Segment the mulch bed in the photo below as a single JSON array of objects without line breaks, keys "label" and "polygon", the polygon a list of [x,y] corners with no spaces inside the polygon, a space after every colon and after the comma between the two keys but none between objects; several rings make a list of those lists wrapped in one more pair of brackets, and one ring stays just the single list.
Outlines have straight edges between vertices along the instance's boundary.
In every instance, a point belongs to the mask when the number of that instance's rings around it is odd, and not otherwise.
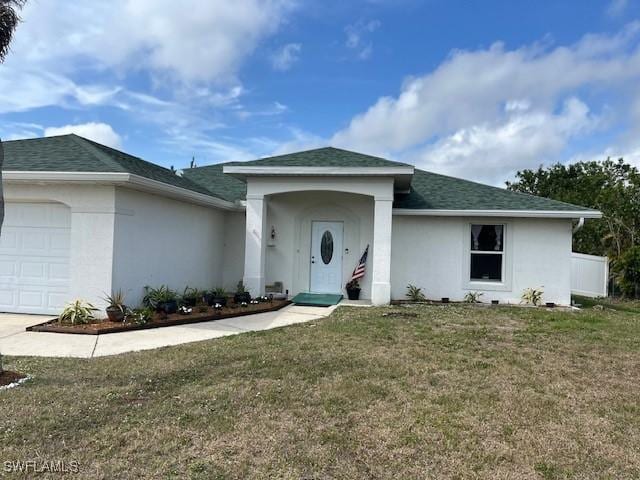
[{"label": "mulch bed", "polygon": [[198,307],[194,307],[192,313],[187,315],[177,313],[164,316],[157,314],[148,322],[143,324],[124,322],[112,322],[107,319],[98,320],[94,323],[73,325],[60,323],[57,318],[43,323],[27,327],[26,331],[75,334],[96,335],[148,329],[226,319],[260,313],[276,311],[290,304],[289,300],[272,300],[274,301],[255,304],[250,304],[244,307],[233,304],[220,310],[214,310],[211,306],[204,312],[199,312]]},{"label": "mulch bed", "polygon": [[26,375],[11,371],[5,370],[0,373],[0,387],[9,385],[27,377]]}]

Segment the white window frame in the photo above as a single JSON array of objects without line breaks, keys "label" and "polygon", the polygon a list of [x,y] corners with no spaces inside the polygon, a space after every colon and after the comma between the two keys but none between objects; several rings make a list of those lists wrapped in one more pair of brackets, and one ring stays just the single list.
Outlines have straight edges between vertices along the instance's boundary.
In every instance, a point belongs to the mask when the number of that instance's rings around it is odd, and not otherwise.
[{"label": "white window frame", "polygon": [[[473,219],[467,223],[465,230],[463,256],[463,289],[473,291],[510,291],[512,283],[512,253],[513,249],[512,234],[512,226],[510,221],[497,221],[494,219]],[[471,279],[471,257],[472,253],[479,254],[483,254],[483,251],[472,251],[471,246],[471,234],[473,225],[488,225],[492,226],[501,225],[503,229],[502,269],[500,281],[496,280],[481,280]],[[484,252],[484,254],[492,254],[496,255],[501,253],[495,252]]]}]

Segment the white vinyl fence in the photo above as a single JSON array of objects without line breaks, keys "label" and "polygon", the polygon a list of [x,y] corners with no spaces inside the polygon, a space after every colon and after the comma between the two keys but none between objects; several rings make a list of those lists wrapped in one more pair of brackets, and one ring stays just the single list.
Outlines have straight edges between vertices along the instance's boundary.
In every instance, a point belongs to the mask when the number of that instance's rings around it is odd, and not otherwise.
[{"label": "white vinyl fence", "polygon": [[591,297],[603,297],[607,296],[607,292],[609,277],[609,266],[608,257],[603,257],[577,253],[573,252],[571,262],[571,290],[573,294]]}]

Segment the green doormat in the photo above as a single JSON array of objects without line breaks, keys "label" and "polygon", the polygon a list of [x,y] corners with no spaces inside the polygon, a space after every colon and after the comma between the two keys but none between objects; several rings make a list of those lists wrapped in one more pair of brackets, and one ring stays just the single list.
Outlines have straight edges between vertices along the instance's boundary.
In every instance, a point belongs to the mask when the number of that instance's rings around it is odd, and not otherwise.
[{"label": "green doormat", "polygon": [[338,304],[343,297],[343,295],[337,294],[324,294],[304,293],[300,293],[293,298],[293,303],[297,305],[308,306],[320,306],[325,307]]}]

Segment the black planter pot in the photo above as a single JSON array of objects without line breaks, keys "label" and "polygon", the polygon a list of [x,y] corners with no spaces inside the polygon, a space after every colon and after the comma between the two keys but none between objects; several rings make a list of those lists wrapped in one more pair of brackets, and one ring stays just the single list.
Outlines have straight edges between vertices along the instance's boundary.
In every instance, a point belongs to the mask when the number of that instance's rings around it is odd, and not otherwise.
[{"label": "black planter pot", "polygon": [[345,291],[347,291],[347,295],[349,300],[359,300],[360,296],[361,289],[359,288],[349,288]]},{"label": "black planter pot", "polygon": [[166,314],[172,314],[177,312],[178,308],[178,303],[175,299],[171,301],[163,302],[159,302],[157,306],[157,311],[162,312]]},{"label": "black planter pot", "polygon": [[234,301],[236,304],[240,304],[244,302],[249,303],[251,300],[251,295],[248,291],[243,293],[236,293],[234,296]]},{"label": "black planter pot", "polygon": [[124,309],[123,309],[116,307],[108,307],[105,309],[108,319],[113,322],[123,322],[125,318],[125,314]]},{"label": "black planter pot", "polygon": [[212,296],[210,300],[213,302],[208,305],[213,306],[216,304],[219,304],[224,307],[226,306],[227,302],[227,297],[225,296]]},{"label": "black planter pot", "polygon": [[193,297],[182,298],[182,305],[188,307],[195,307],[197,303],[197,298]]}]

